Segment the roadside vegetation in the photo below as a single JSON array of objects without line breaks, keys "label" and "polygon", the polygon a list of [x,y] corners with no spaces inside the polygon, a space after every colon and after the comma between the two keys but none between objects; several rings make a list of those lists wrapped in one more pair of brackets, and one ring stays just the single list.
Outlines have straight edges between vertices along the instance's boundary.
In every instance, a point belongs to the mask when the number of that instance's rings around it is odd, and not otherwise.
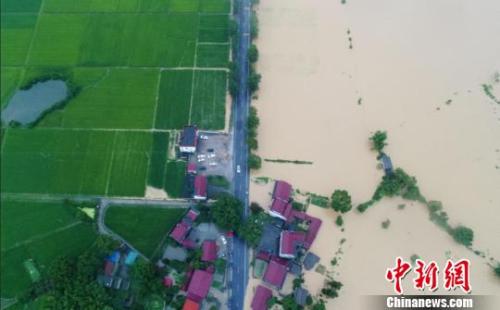
[{"label": "roadside vegetation", "polygon": [[310,161],[298,160],[294,160],[276,159],[267,159],[267,158],[263,160],[267,162],[278,163],[287,163],[303,165],[311,165],[314,163]]}]

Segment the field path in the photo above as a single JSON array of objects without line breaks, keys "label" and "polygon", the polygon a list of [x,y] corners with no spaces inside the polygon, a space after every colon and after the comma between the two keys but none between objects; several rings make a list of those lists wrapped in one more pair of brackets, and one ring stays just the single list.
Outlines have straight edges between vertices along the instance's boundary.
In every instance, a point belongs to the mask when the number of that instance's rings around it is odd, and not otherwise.
[{"label": "field path", "polygon": [[76,221],[67,225],[48,232],[43,234],[37,235],[33,237],[17,243],[10,247],[5,249],[2,249],[2,252],[6,252],[23,245],[31,243],[31,242],[46,238],[47,237],[53,234],[55,234],[73,227],[82,223],[81,221]]}]

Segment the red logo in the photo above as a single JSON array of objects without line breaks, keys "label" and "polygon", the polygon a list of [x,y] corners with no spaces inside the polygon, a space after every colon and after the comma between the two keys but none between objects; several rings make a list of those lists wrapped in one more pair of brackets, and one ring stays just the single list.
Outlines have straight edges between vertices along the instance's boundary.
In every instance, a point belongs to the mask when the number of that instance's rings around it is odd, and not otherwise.
[{"label": "red logo", "polygon": [[[451,290],[459,287],[466,293],[471,293],[470,276],[470,261],[466,259],[463,259],[456,262],[448,260],[443,274],[444,280],[444,289]],[[431,291],[437,291],[439,279],[439,268],[436,262],[432,261],[427,264],[423,261],[417,258],[414,270],[416,275],[413,279],[413,284],[416,289],[423,290],[427,287]],[[403,280],[412,269],[411,264],[405,261],[400,257],[396,257],[396,264],[394,268],[388,268],[385,275],[387,281],[394,283],[394,291],[398,294],[403,294],[402,283]]]}]

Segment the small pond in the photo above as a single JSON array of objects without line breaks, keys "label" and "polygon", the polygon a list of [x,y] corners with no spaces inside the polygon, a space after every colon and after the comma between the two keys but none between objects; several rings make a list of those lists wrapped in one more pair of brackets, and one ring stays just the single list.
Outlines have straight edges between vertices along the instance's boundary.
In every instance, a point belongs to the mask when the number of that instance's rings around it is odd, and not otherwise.
[{"label": "small pond", "polygon": [[1,119],[4,124],[8,124],[12,121],[16,121],[22,125],[27,125],[36,121],[44,112],[67,98],[69,90],[66,82],[59,80],[47,80],[49,81],[39,82],[35,84],[30,88],[26,90],[18,90],[10,100],[7,105],[2,111]]}]

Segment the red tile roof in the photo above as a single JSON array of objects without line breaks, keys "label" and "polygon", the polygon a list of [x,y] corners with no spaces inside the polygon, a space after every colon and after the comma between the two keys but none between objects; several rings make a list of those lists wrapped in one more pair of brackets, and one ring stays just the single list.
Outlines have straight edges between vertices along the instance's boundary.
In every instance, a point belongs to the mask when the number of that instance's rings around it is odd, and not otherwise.
[{"label": "red tile roof", "polygon": [[115,266],[114,266],[113,262],[109,261],[106,261],[105,265],[104,270],[105,275],[110,276],[112,276],[114,269]]},{"label": "red tile roof", "polygon": [[275,182],[275,185],[273,193],[273,198],[285,201],[287,203],[290,198],[290,197],[292,190],[292,186],[288,183],[287,182],[279,180]]},{"label": "red tile roof", "polygon": [[261,251],[257,254],[256,258],[259,259],[266,261],[266,262],[270,260],[270,254],[266,252]]},{"label": "red tile roof", "polygon": [[186,224],[183,222],[179,222],[174,228],[170,234],[170,237],[176,241],[180,243],[184,240],[188,232],[190,227]]},{"label": "red tile roof", "polygon": [[281,233],[280,244],[280,255],[283,256],[295,256],[296,247],[304,244],[305,238],[306,240],[306,235],[304,232],[292,231],[282,231]]},{"label": "red tile roof", "polygon": [[186,215],[186,217],[190,219],[190,220],[194,222],[198,216],[199,214],[199,212],[192,209],[190,209]]},{"label": "red tile roof", "polygon": [[267,304],[268,300],[272,297],[272,291],[269,289],[261,285],[260,284],[257,288],[251,304],[251,308],[254,310],[266,310],[268,309]]},{"label": "red tile roof", "polygon": [[183,307],[182,310],[198,310],[199,308],[199,304],[196,302],[190,299],[186,299]]},{"label": "red tile roof", "polygon": [[286,277],[287,272],[287,268],[286,265],[280,263],[276,260],[272,259],[269,263],[266,269],[263,280],[267,283],[276,287],[280,289],[281,288]]},{"label": "red tile roof", "polygon": [[196,173],[197,171],[197,167],[196,163],[188,163],[187,168],[187,172],[190,173]]},{"label": "red tile roof", "polygon": [[168,276],[165,276],[163,279],[163,285],[166,287],[171,287],[173,284],[173,279]]},{"label": "red tile roof", "polygon": [[323,222],[319,219],[311,216],[308,216],[309,225],[305,240],[304,245],[306,249],[309,249],[316,237]]},{"label": "red tile roof", "polygon": [[211,262],[215,261],[217,258],[217,246],[215,240],[205,240],[202,245],[202,258],[201,256],[202,261]]},{"label": "red tile roof", "polygon": [[207,295],[212,283],[212,279],[213,275],[207,271],[201,270],[195,270],[192,277],[188,287],[187,293],[187,297],[192,300],[198,302],[202,301]]},{"label": "red tile roof", "polygon": [[200,197],[207,197],[207,178],[206,176],[198,175],[195,177],[194,184],[194,191],[195,196]]},{"label": "red tile roof", "polygon": [[293,209],[291,204],[278,199],[274,199],[272,204],[271,207],[271,211],[272,211],[279,214],[286,220],[290,219],[291,218]]},{"label": "red tile roof", "polygon": [[187,239],[183,240],[182,244],[185,248],[189,249],[193,249],[196,248],[196,244],[195,241]]}]

